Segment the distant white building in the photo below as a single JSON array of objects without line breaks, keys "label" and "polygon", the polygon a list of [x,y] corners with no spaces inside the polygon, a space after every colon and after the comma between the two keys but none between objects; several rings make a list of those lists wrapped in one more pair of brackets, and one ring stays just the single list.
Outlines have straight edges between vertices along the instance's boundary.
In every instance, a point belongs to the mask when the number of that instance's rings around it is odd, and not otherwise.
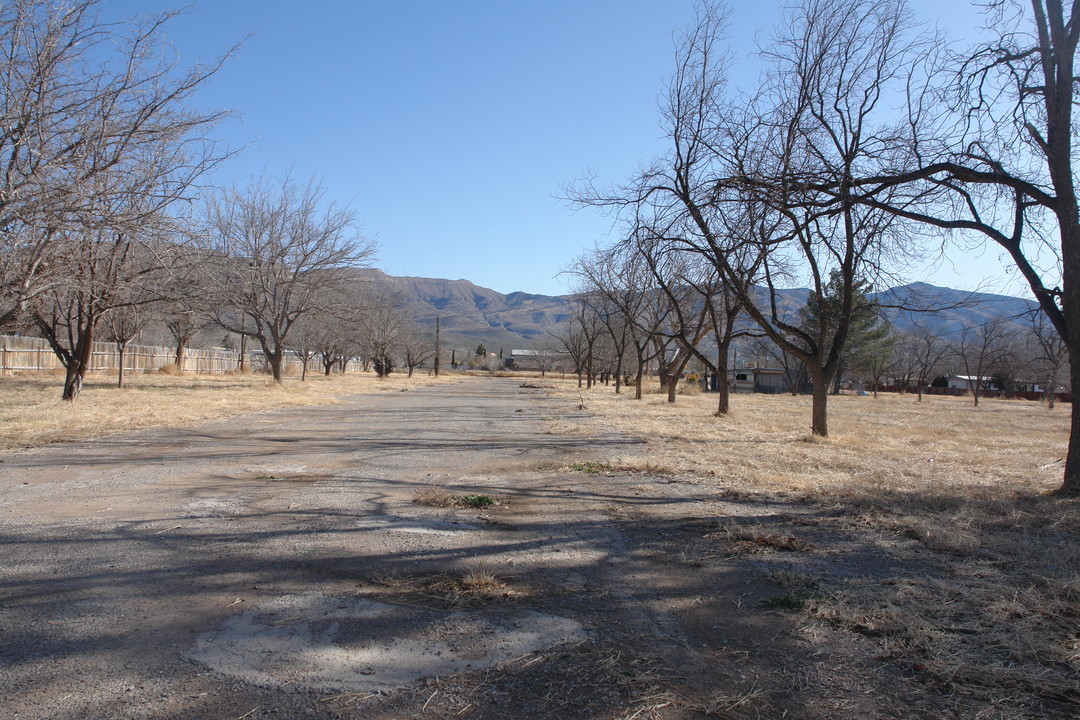
[{"label": "distant white building", "polygon": [[953,376],[948,378],[948,387],[954,389],[968,390],[969,391],[974,390],[978,381],[979,388],[987,388],[992,378],[985,377],[973,376]]},{"label": "distant white building", "polygon": [[524,349],[512,349],[506,366],[517,370],[536,371],[542,370],[541,365],[546,363],[550,370],[554,360],[550,351],[544,352],[544,351]]}]

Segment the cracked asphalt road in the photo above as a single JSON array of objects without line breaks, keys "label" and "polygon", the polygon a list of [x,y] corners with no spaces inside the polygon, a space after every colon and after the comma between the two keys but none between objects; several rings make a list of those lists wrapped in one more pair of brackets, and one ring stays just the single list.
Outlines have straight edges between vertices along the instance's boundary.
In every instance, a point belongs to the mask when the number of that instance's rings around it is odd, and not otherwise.
[{"label": "cracked asphalt road", "polygon": [[[194,429],[147,432],[0,455],[0,711],[7,718],[413,717],[422,711],[433,717],[622,717],[633,709],[634,693],[680,675],[684,694],[728,671],[679,613],[726,587],[744,589],[748,578],[686,572],[679,545],[708,513],[701,487],[667,481],[643,486],[641,477],[567,472],[571,461],[602,461],[628,440],[551,434],[548,419],[575,408],[510,379],[482,378],[380,396],[354,396],[334,405],[290,409],[214,422]],[[505,597],[461,605],[423,583],[479,570],[505,580]],[[490,494],[500,505],[478,510],[417,505],[416,492],[434,484],[452,493]],[[753,628],[730,622],[723,631],[734,637]],[[511,677],[517,692],[499,690]]]}]

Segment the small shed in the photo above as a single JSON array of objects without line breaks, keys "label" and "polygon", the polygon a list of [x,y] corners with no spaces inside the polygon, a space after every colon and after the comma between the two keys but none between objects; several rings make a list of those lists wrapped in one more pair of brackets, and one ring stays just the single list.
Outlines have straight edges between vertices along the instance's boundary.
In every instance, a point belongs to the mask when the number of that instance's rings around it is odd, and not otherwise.
[{"label": "small shed", "polygon": [[729,386],[735,393],[778,393],[783,392],[785,385],[783,369],[752,367],[746,367],[729,370]]},{"label": "small shed", "polygon": [[755,391],[760,393],[775,394],[784,392],[786,389],[786,380],[785,373],[782,369],[776,368],[758,368],[755,372]]},{"label": "small shed", "polygon": [[755,388],[755,370],[751,368],[738,368],[730,371],[730,379],[729,386],[732,391],[738,393],[747,393],[754,392]]}]

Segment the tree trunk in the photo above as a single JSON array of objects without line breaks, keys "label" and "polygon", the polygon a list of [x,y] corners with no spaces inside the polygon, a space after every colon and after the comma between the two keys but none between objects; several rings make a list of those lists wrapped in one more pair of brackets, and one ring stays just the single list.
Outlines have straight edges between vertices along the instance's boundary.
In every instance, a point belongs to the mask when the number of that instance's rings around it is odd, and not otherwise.
[{"label": "tree trunk", "polygon": [[436,343],[433,370],[436,377],[440,376],[441,344],[441,316],[436,316],[436,331],[435,335]]},{"label": "tree trunk", "polygon": [[719,350],[717,355],[716,372],[715,376],[718,395],[718,405],[716,416],[725,416],[729,411],[730,394],[727,380],[728,376],[727,357],[728,359],[728,347],[726,343]]},{"label": "tree trunk", "polygon": [[302,362],[302,367],[301,382],[304,382],[306,379],[306,374],[309,360],[305,359]]},{"label": "tree trunk", "polygon": [[[1071,424],[1069,446],[1067,451],[1063,482],[1055,494],[1067,496],[1080,496],[1080,403],[1075,395],[1071,403]],[[1075,393],[1076,389],[1080,387],[1080,336],[1080,332],[1069,336],[1068,345],[1070,361],[1070,372],[1071,387]],[[1074,324],[1070,324],[1070,329],[1080,327]]]},{"label": "tree trunk", "polygon": [[92,349],[93,331],[93,325],[90,321],[79,332],[74,351],[70,355],[66,365],[65,383],[62,395],[63,400],[73,401],[77,399],[81,389],[85,375],[90,366]]},{"label": "tree trunk", "polygon": [[274,382],[278,384],[283,384],[283,353],[280,351],[275,353],[266,353],[266,357],[267,361],[270,366]]},{"label": "tree trunk", "polygon": [[118,380],[117,387],[122,389],[124,380],[125,362],[125,357],[126,343],[118,343],[117,342],[118,363]]},{"label": "tree trunk", "polygon": [[668,376],[667,385],[667,402],[670,404],[676,404],[676,397],[678,382],[678,376],[674,374]]},{"label": "tree trunk", "polygon": [[182,373],[184,369],[184,364],[186,345],[185,341],[178,339],[175,356],[175,363],[177,367],[177,371]]},{"label": "tree trunk", "polygon": [[823,437],[828,437],[827,408],[830,382],[821,371],[816,372],[810,371],[812,387],[812,435]]},{"label": "tree trunk", "polygon": [[65,382],[62,395],[62,400],[71,401],[75,401],[80,393],[85,372],[85,368],[78,368],[73,364],[66,369]]}]

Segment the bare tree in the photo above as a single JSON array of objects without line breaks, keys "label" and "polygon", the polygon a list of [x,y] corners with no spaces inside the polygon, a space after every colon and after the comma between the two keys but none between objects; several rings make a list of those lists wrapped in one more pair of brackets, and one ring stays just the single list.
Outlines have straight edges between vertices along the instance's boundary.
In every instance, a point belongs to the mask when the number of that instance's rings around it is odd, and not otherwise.
[{"label": "bare tree", "polygon": [[[749,239],[764,255],[761,274],[769,303],[747,303],[747,310],[775,344],[805,364],[813,387],[813,433],[827,436],[827,388],[838,371],[849,339],[857,301],[863,280],[882,277],[896,240],[894,223],[882,212],[861,209],[850,195],[850,179],[891,142],[894,130],[883,118],[882,96],[904,79],[913,48],[902,37],[906,21],[901,3],[810,0],[797,6],[770,49],[775,64],[767,109],[754,113],[765,121],[735,141],[737,163],[729,180],[720,180],[739,193],[757,230]],[[811,330],[792,324],[776,301],[778,287],[792,275],[808,278],[820,322]],[[792,183],[807,176],[833,178],[843,190],[831,199]],[[803,267],[794,269],[788,261],[797,256]],[[744,138],[755,144],[740,150]],[[763,155],[762,148],[776,148]]]},{"label": "bare tree", "polygon": [[547,372],[553,370],[556,364],[563,356],[557,341],[553,338],[547,337],[538,342],[534,343],[532,349],[533,355],[541,373],[541,377],[546,377]]},{"label": "bare tree", "polygon": [[583,386],[583,374],[586,368],[589,343],[579,316],[583,307],[580,303],[576,310],[568,320],[563,332],[551,332],[553,340],[558,343],[561,355],[569,362],[573,372],[577,375],[579,389]]},{"label": "bare tree", "polygon": [[337,305],[347,302],[347,288],[356,282],[353,269],[365,266],[374,255],[374,245],[360,237],[352,209],[326,201],[324,188],[313,182],[300,187],[287,177],[282,180],[256,179],[245,187],[233,187],[214,196],[208,210],[207,245],[211,255],[205,266],[204,285],[215,302],[214,321],[231,332],[245,332],[259,342],[276,382],[282,382],[282,366],[289,334],[298,319],[313,313],[334,313]]},{"label": "bare tree", "polygon": [[160,261],[169,253],[170,246],[146,241],[146,237],[136,237],[133,230],[121,227],[111,227],[91,232],[67,232],[67,274],[52,283],[50,289],[34,299],[28,310],[33,323],[66,369],[62,398],[73,401],[78,397],[86,373],[90,368],[92,349],[99,324],[112,312],[136,304],[147,304],[152,301],[158,280],[167,269]]},{"label": "bare tree", "polygon": [[[924,81],[921,93],[914,82],[909,88],[909,128],[913,135],[902,150],[882,156],[877,168],[866,167],[852,182],[859,201],[931,228],[959,234],[961,238],[982,237],[1004,249],[1068,349],[1072,386],[1080,382],[1080,247],[1080,215],[1074,171],[1077,156],[1075,144],[1076,55],[1080,38],[1080,0],[1028,0],[989,0],[984,3],[992,39],[970,51],[952,53],[943,72]],[[1073,403],[1070,437],[1061,494],[1080,495],[1080,404]],[[882,191],[898,189],[901,196],[918,202],[897,204],[882,195]],[[836,193],[842,192],[838,183],[823,183]]]},{"label": "bare tree", "polygon": [[408,374],[411,378],[415,369],[435,357],[436,349],[435,338],[421,328],[414,320],[407,324],[400,341],[400,345],[403,361]]},{"label": "bare tree", "polygon": [[957,360],[963,368],[972,393],[974,406],[978,406],[980,393],[989,386],[990,378],[1002,365],[1008,352],[1006,341],[1007,336],[1005,324],[1001,319],[994,319],[980,325],[965,327],[956,342],[954,352]]},{"label": "bare tree", "polygon": [[[669,238],[655,238],[647,231],[637,234],[637,250],[653,277],[653,283],[658,292],[657,300],[663,304],[666,321],[656,326],[653,336],[661,363],[661,385],[667,388],[668,403],[675,403],[678,381],[691,358],[696,357],[714,372],[718,372],[715,363],[698,347],[711,332],[716,337],[719,330],[716,302],[725,298],[725,285],[710,264],[708,268],[695,261],[699,259],[696,255],[674,250]],[[727,411],[727,387],[721,390],[721,415]],[[724,364],[726,377],[726,346]]]},{"label": "bare tree", "polygon": [[925,389],[934,375],[939,369],[950,350],[947,343],[934,331],[922,324],[915,324],[911,330],[901,335],[897,349],[898,363],[898,375],[907,382],[913,382],[917,389],[917,400],[921,401]]},{"label": "bare tree", "polygon": [[38,0],[18,0],[0,5],[0,92],[3,98],[0,121],[0,326],[20,318],[38,327],[66,369],[63,398],[75,400],[89,365],[90,350],[98,324],[112,309],[124,303],[122,286],[161,268],[154,261],[168,235],[162,226],[178,201],[189,198],[197,180],[228,155],[206,139],[206,132],[223,114],[192,111],[187,102],[220,65],[181,68],[168,50],[162,35],[171,13],[144,20],[109,24],[97,20],[94,0],[61,4]]},{"label": "bare tree", "polygon": [[[0,195],[0,327],[13,321],[36,299],[61,284],[70,286],[68,260],[72,238],[90,236],[117,222],[115,215],[122,207],[125,221],[156,215],[185,193],[193,181],[222,158],[201,133],[222,114],[193,112],[183,105],[221,64],[181,69],[162,38],[171,13],[140,21],[104,23],[96,15],[97,0],[56,3],[46,0],[13,0],[0,5]],[[120,201],[132,194],[141,194],[140,203]]]},{"label": "bare tree", "polygon": [[384,378],[391,374],[395,365],[395,357],[400,353],[407,334],[410,330],[408,317],[402,309],[400,299],[387,288],[376,285],[365,290],[362,308],[359,314],[359,344],[379,377]]},{"label": "bare tree", "polygon": [[1043,387],[1048,409],[1054,410],[1057,389],[1066,373],[1061,372],[1068,361],[1068,353],[1064,343],[1053,326],[1042,312],[1032,316],[1030,336],[1032,340],[1031,349],[1035,350],[1034,368]]},{"label": "bare tree", "polygon": [[622,323],[617,332],[626,331],[625,343],[633,347],[635,358],[635,399],[642,399],[643,377],[647,363],[652,357],[653,337],[666,318],[662,303],[655,302],[660,296],[651,272],[633,242],[617,243],[613,248],[599,249],[580,258],[572,270],[596,293],[602,295],[612,316],[612,323]]},{"label": "bare tree", "polygon": [[627,349],[632,331],[632,324],[623,313],[623,309],[615,299],[612,285],[609,278],[611,267],[606,252],[598,250],[580,256],[569,272],[577,276],[581,285],[588,290],[578,295],[581,301],[589,305],[606,332],[610,345],[612,366],[609,371],[615,375],[615,394],[621,393],[623,366]]},{"label": "bare tree", "polygon": [[165,325],[173,339],[175,346],[174,361],[179,372],[183,372],[184,368],[186,351],[189,345],[199,332],[209,325],[211,315],[199,288],[191,283],[189,273],[182,273],[173,278],[169,285],[164,303],[163,319]]},{"label": "bare tree", "polygon": [[809,384],[805,363],[780,349],[776,344],[766,337],[759,337],[752,347],[752,352],[760,367],[763,360],[767,359],[772,362],[782,370],[786,391],[794,396],[807,391]]},{"label": "bare tree", "polygon": [[117,387],[122,388],[124,383],[125,369],[125,357],[128,344],[142,331],[150,320],[153,314],[152,308],[134,302],[130,304],[115,307],[108,313],[105,325],[105,336],[108,341],[113,342],[117,349],[118,367]]},{"label": "bare tree", "polygon": [[[903,38],[906,16],[901,3],[888,1],[806,0],[795,6],[766,54],[773,66],[760,94],[744,102],[726,95],[726,59],[719,49],[725,18],[715,7],[707,6],[679,46],[676,72],[665,97],[664,122],[672,144],[671,151],[625,190],[606,197],[603,193],[578,193],[577,200],[590,204],[638,207],[648,202],[659,217],[675,216],[691,231],[676,234],[670,239],[677,248],[698,254],[711,262],[747,313],[775,345],[805,364],[813,386],[812,432],[827,436],[827,397],[848,337],[853,295],[858,279],[881,280],[901,239],[893,217],[853,198],[853,179],[861,175],[862,167],[898,142],[885,98],[892,88],[903,90],[911,60],[920,51]],[[839,312],[835,320],[808,332],[779,300],[783,288],[806,282],[820,299],[831,274],[839,276]]]},{"label": "bare tree", "polygon": [[599,339],[604,332],[604,325],[596,308],[602,304],[596,299],[590,299],[590,295],[595,292],[583,286],[577,294],[575,307],[564,334],[555,336],[567,357],[572,361],[578,380],[578,387],[582,387],[584,381],[586,388],[591,388],[593,381],[594,352]]},{"label": "bare tree", "polygon": [[318,326],[319,317],[308,315],[298,320],[295,324],[289,340],[289,348],[301,363],[301,382],[305,382],[309,364],[319,353],[319,348],[325,334],[325,329]]}]

